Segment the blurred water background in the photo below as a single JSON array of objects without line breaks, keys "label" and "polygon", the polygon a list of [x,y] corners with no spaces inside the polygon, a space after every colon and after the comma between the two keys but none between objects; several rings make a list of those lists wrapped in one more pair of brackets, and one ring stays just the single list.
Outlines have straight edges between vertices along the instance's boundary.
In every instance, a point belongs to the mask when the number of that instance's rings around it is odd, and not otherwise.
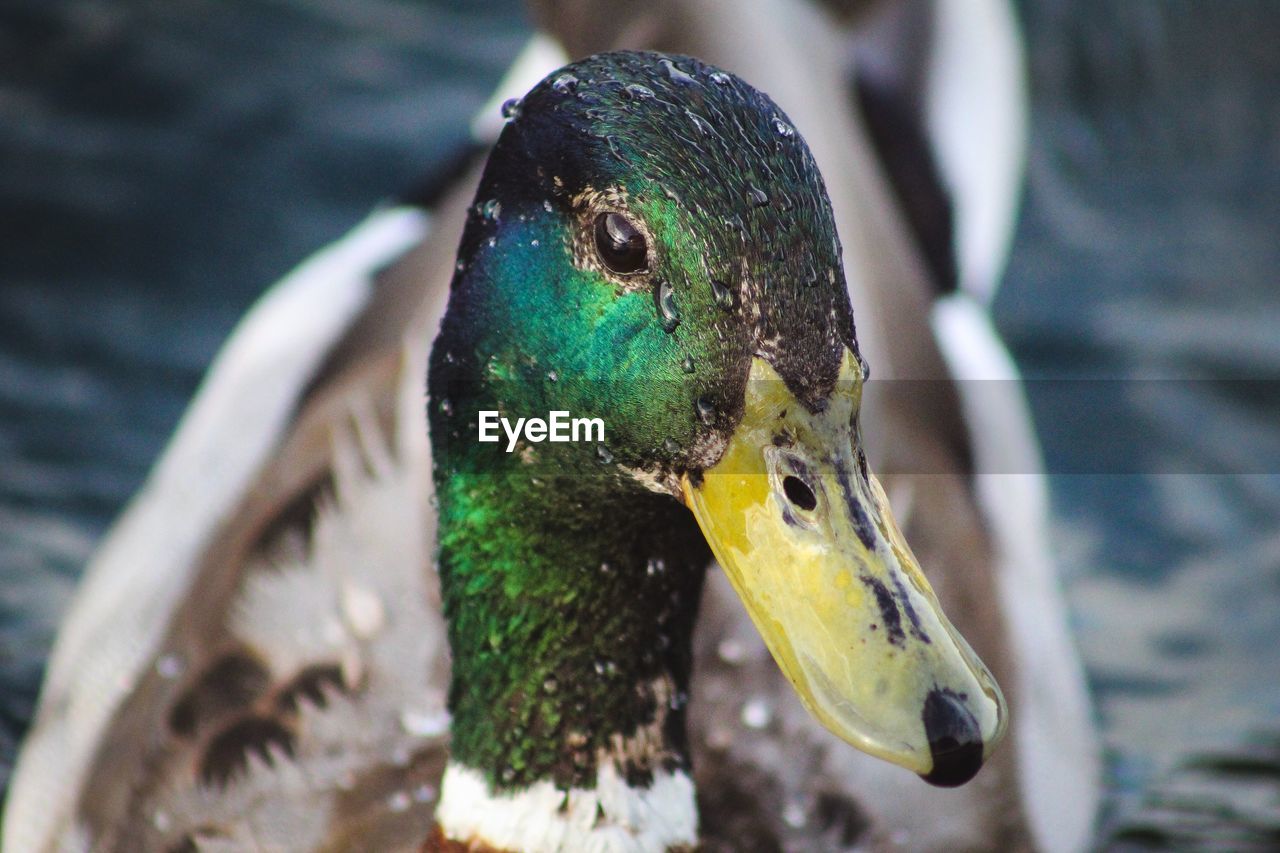
[{"label": "blurred water background", "polygon": [[[1187,827],[1212,824],[1280,842],[1280,214],[1280,11],[1271,0],[1022,0],[1034,96],[1028,191],[1007,280],[995,303],[997,321],[1026,373],[1051,476],[1055,538],[1108,748],[1109,821],[1128,843],[1161,843]],[[255,296],[306,254],[345,231],[379,200],[451,167],[466,144],[467,125],[529,31],[520,4],[392,0],[5,0],[0,6],[0,791],[34,706],[44,659],[83,563],[163,446],[218,345]]]}]

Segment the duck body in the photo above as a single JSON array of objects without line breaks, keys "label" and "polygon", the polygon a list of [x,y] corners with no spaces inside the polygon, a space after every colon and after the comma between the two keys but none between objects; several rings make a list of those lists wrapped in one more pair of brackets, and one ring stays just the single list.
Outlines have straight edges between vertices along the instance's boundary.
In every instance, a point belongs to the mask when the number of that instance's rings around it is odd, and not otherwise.
[{"label": "duck body", "polygon": [[[722,520],[745,512],[719,484],[746,474],[782,486],[765,468],[715,469],[761,443],[744,443],[765,410],[791,428],[793,457],[836,433],[820,417],[865,380],[834,220],[812,157],[788,116],[740,79],[680,56],[626,53],[597,58],[549,75],[516,109],[486,167],[444,197],[428,230],[416,213],[384,210],[356,232],[369,240],[334,310],[332,329],[312,342],[300,381],[275,393],[284,429],[251,450],[239,496],[230,493],[170,555],[163,592],[120,630],[87,589],[58,650],[6,823],[6,842],[37,850],[59,843],[110,849],[240,849],[249,844],[312,849],[416,849],[425,838],[442,849],[664,849],[802,845],[976,849],[1026,846],[1006,750],[969,787],[946,793],[848,748],[843,739],[930,776],[936,763],[924,710],[933,694],[868,706],[886,726],[910,724],[918,745],[893,754],[828,712],[812,672],[777,651],[788,631],[755,633],[738,597],[760,625],[760,605],[743,592],[770,582],[753,568],[779,555],[777,541],[746,559],[750,542]],[[962,643],[942,669],[911,627],[948,646],[945,616],[920,628],[906,615],[937,610],[926,582],[896,561],[885,569],[908,589],[889,595],[904,641],[876,646],[985,686],[982,667]],[[480,411],[543,416],[556,409],[605,421],[603,441],[482,443],[472,438]],[[157,478],[99,557],[111,574],[167,529],[156,522],[175,487]],[[833,532],[874,563],[874,554],[908,551],[847,430],[845,469],[885,545],[860,546],[855,524]],[[1000,736],[979,705],[967,714],[933,700],[935,724],[969,745],[966,777]],[[234,358],[213,371],[203,396],[261,374],[273,357],[240,353],[259,367],[231,376]],[[85,691],[93,646],[123,679]],[[644,271],[633,270],[632,231],[605,221],[602,253],[596,224],[613,213],[645,238]],[[704,131],[728,127],[753,150],[739,162],[715,152],[740,148]],[[188,460],[226,454],[186,429]],[[809,483],[812,493],[839,495],[838,464]],[[982,627],[974,643],[1002,671],[1003,656]],[[790,403],[780,407],[751,389],[782,389]],[[840,424],[855,428],[856,403],[841,403]],[[765,486],[757,497],[778,507],[784,491]],[[857,581],[885,627],[873,585]],[[262,308],[238,338],[262,333]],[[954,608],[955,587],[943,577],[940,594]],[[705,572],[712,550],[728,571]],[[50,791],[75,779],[71,798]],[[223,410],[221,424],[246,416]]]}]

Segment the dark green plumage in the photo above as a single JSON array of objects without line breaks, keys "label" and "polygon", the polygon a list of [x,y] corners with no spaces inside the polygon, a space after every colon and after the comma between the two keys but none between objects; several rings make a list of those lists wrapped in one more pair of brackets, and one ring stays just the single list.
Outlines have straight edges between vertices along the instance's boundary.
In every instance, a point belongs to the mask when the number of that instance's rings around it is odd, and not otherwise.
[{"label": "dark green plumage", "polygon": [[[481,770],[501,789],[552,777],[560,786],[594,784],[597,750],[655,720],[664,721],[664,743],[625,765],[642,783],[654,762],[684,763],[683,704],[688,685],[692,622],[709,552],[691,516],[673,497],[677,476],[713,465],[740,416],[751,357],[769,360],[804,405],[820,406],[835,382],[843,349],[857,350],[832,216],[820,175],[804,142],[775,103],[740,80],[689,58],[618,52],[586,59],[548,77],[520,102],[490,157],[460,247],[448,311],[431,357],[429,414],[440,512],[440,568],[453,657],[454,760]],[[522,444],[515,453],[477,441],[477,413],[488,408],[512,417],[544,416],[554,408],[605,420],[604,444]],[[627,276],[612,273],[594,250],[593,223],[604,212],[622,212],[638,223],[649,243],[649,270]]]}]

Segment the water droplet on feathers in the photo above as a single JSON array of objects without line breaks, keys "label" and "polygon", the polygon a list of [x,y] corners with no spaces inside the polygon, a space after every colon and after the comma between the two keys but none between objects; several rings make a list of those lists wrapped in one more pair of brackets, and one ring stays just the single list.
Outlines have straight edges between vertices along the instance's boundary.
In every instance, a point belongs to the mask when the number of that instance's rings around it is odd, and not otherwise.
[{"label": "water droplet on feathers", "polygon": [[674,291],[669,282],[663,280],[657,289],[656,298],[660,322],[664,331],[668,333],[674,332],[681,321],[676,303]]},{"label": "water droplet on feathers", "polygon": [[686,110],[687,115],[700,135],[705,137],[713,134],[714,130],[710,124],[706,119],[699,115],[690,111]]},{"label": "water droplet on feathers", "polygon": [[733,308],[734,302],[733,294],[728,285],[717,279],[712,279],[710,283],[714,299],[717,305],[724,310],[729,310]]},{"label": "water droplet on feathers", "polygon": [[520,98],[511,98],[504,101],[501,107],[501,114],[503,118],[510,119],[518,115],[520,107]]},{"label": "water droplet on feathers", "polygon": [[182,674],[185,668],[181,658],[175,654],[166,654],[157,660],[155,666],[156,671],[163,679],[170,680],[176,678]]},{"label": "water droplet on feathers", "polygon": [[560,74],[553,82],[552,85],[553,90],[561,94],[570,94],[576,92],[579,82],[578,78],[571,74]]},{"label": "water droplet on feathers", "polygon": [[386,620],[385,608],[382,600],[375,591],[364,586],[347,581],[342,585],[340,602],[344,619],[354,635],[361,639],[370,639],[384,627]]},{"label": "water droplet on feathers", "polygon": [[399,720],[402,729],[408,734],[420,737],[438,737],[447,732],[450,722],[450,716],[447,711],[440,709],[432,711],[421,711],[413,709],[406,709],[401,712]]},{"label": "water droplet on feathers", "polygon": [[664,68],[667,75],[672,81],[682,85],[697,85],[696,79],[675,65],[672,60],[664,58],[658,61]]},{"label": "water droplet on feathers", "polygon": [[795,829],[803,828],[806,822],[806,814],[802,805],[798,802],[794,801],[789,801],[784,807],[782,816],[784,821],[790,828]]},{"label": "water droplet on feathers", "polygon": [[745,646],[737,640],[732,638],[728,638],[721,641],[717,646],[717,654],[722,661],[731,665],[739,665],[745,662],[747,655]]},{"label": "water droplet on feathers", "polygon": [[614,661],[606,659],[594,661],[594,668],[598,676],[599,675],[611,677],[617,673],[617,666]]},{"label": "water droplet on feathers", "polygon": [[772,716],[768,703],[760,697],[753,697],[743,704],[741,712],[741,720],[744,725],[753,730],[760,730],[768,726]]},{"label": "water droplet on feathers", "polygon": [[631,99],[636,101],[653,99],[655,95],[654,91],[648,87],[637,83],[627,85],[624,89],[624,93]]},{"label": "water droplet on feathers", "polygon": [[699,397],[695,404],[696,411],[699,418],[703,424],[710,426],[714,424],[716,416],[716,410],[714,404],[706,397]]}]

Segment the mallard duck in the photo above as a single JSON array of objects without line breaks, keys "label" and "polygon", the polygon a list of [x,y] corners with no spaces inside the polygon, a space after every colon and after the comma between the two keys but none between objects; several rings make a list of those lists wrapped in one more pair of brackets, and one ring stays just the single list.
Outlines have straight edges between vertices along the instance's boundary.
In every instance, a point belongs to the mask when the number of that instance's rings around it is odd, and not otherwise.
[{"label": "mallard duck", "polygon": [[[974,799],[907,798],[932,810],[894,820],[882,801],[906,780],[837,751],[791,700],[715,574],[706,590],[698,645],[688,644],[709,539],[799,695],[823,724],[854,744],[941,782],[961,781],[988,756],[1005,718],[992,680],[942,616],[856,450],[850,426],[865,369],[853,337],[834,242],[780,237],[747,268],[709,270],[769,234],[781,204],[803,213],[803,236],[835,237],[813,163],[787,115],[738,79],[681,57],[601,58],[550,76],[517,107],[478,196],[469,182],[442,203],[433,231],[415,210],[385,210],[276,288],[225,352],[147,489],[104,546],[56,650],[41,708],[6,815],[6,845],[35,850],[57,841],[126,849],[185,847],[387,848],[421,843],[434,810],[444,839],[524,847],[573,832],[646,839],[652,848],[693,843],[697,819],[687,761],[692,752],[707,841],[732,844],[826,831],[837,846],[873,839],[919,846],[984,843],[966,823]],[[540,127],[566,108],[608,109],[583,101],[607,77],[631,79],[610,93],[617,120],[698,89],[732,101],[692,103],[678,126],[694,144],[709,106],[759,120],[740,129],[762,147],[756,167],[681,186],[664,137],[638,149],[670,170],[673,195],[557,192],[554,177],[584,179],[595,165],[619,183],[621,132],[601,138],[574,175],[515,168],[531,137],[560,150]],[[839,628],[874,648],[930,666],[940,692],[919,667],[883,669],[887,692],[903,701],[849,704],[813,615],[769,611],[806,590],[777,585],[766,559],[786,547],[793,526],[840,542],[806,564],[873,614]],[[607,437],[587,445],[525,442],[512,455],[468,439],[469,413],[491,401],[497,410],[529,403],[601,415]],[[987,841],[1026,840],[1005,752],[977,780]],[[455,295],[432,356],[431,428],[441,525],[436,531],[421,391],[428,347],[442,316],[448,276]],[[702,200],[701,217],[741,218],[742,231],[698,231],[694,261],[660,210],[694,211]],[[456,673],[447,699],[446,635],[424,567],[438,538]],[[753,274],[821,263],[829,276],[803,289],[764,289]],[[547,316],[548,288],[527,288],[535,280],[558,292],[595,331],[586,338]],[[845,501],[844,478],[871,524],[812,516]],[[839,551],[862,551],[871,580],[840,581]],[[915,491],[912,510],[958,499],[951,481]],[[289,340],[274,333],[303,310],[318,327]],[[542,600],[549,610],[499,617],[501,602]],[[738,751],[752,741],[775,755],[768,772]],[[778,516],[743,526],[762,507],[789,508],[794,525]],[[848,449],[824,472],[820,440]],[[881,783],[864,798],[847,795],[858,775]],[[459,265],[452,265],[462,219],[448,211],[469,208]],[[787,435],[776,444],[763,412],[783,417]],[[766,358],[743,341],[771,327]],[[691,655],[710,689],[688,684]],[[452,763],[445,769],[444,734],[453,725]],[[584,342],[629,327],[607,347]],[[561,536],[520,534],[533,521]],[[757,688],[747,695],[723,689],[737,679]],[[664,348],[683,347],[673,365],[658,360]],[[492,310],[515,325],[477,323]],[[743,778],[766,771],[777,778],[749,786]],[[585,275],[599,288],[570,295]],[[765,795],[767,814],[742,805]],[[691,701],[689,743],[679,728]],[[234,446],[217,429],[236,423]],[[883,826],[920,828],[911,839]]]}]

